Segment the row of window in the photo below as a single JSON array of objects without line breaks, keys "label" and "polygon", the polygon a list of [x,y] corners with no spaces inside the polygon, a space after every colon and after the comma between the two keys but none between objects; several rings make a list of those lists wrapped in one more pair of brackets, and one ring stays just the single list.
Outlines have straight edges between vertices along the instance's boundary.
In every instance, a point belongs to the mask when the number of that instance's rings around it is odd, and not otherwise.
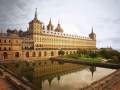
[{"label": "row of window", "polygon": [[[52,42],[57,43],[61,43],[59,42],[66,43],[73,43],[73,42],[77,44],[84,42],[83,40],[71,39],[63,39],[51,38],[41,38],[40,36],[40,38],[36,36],[35,39],[37,41],[43,42],[47,42],[52,43]],[[86,40],[87,43],[89,40]]]},{"label": "row of window", "polygon": [[[3,40],[4,44],[5,43],[9,42],[10,44],[11,40]],[[2,42],[1,38],[0,40],[0,44]]]},{"label": "row of window", "polygon": [[9,47],[5,47],[1,48],[0,46],[0,52],[2,50],[6,51],[10,51],[12,49]]},{"label": "row of window", "polygon": [[[11,43],[11,40],[5,40],[7,39],[3,40],[4,39],[1,40],[0,38],[0,43]],[[18,43],[18,40],[16,40],[16,43]]]},{"label": "row of window", "polygon": [[[8,58],[8,53],[6,52],[3,53],[3,58],[6,59]],[[15,56],[16,58],[20,57],[20,53],[19,52],[15,52]]]},{"label": "row of window", "polygon": [[[36,55],[37,57],[36,52],[32,52],[32,57],[36,57]],[[26,57],[30,57],[30,53],[28,52],[26,52]],[[38,54],[38,57],[41,57],[42,55],[42,53],[40,51]],[[52,50],[51,52],[51,56],[54,56],[54,52]],[[45,50],[44,55],[45,56],[47,56],[47,52]],[[73,51],[74,52],[71,51],[70,50],[70,54],[75,53],[77,52]],[[68,54],[68,51],[66,51],[65,54]]]},{"label": "row of window", "polygon": [[[36,57],[36,55],[37,57],[36,52],[32,52],[32,57]],[[26,57],[29,57],[30,55],[30,53],[28,52],[26,52]],[[42,55],[41,51],[40,53],[39,51],[38,56],[41,57]],[[45,56],[47,56],[47,52],[45,50],[44,55]],[[51,55],[52,56],[54,56],[54,52],[52,50]]]}]

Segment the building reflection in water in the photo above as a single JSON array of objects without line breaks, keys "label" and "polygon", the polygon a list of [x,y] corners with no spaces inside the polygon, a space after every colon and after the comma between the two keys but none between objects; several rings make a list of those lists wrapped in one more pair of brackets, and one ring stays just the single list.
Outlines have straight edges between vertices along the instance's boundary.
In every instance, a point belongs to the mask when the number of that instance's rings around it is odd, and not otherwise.
[{"label": "building reflection in water", "polygon": [[78,65],[74,64],[67,64],[69,63],[63,64],[61,62],[61,64],[57,62],[46,61],[42,61],[41,64],[41,65],[35,67],[34,72],[33,78],[34,78],[32,82],[40,89],[38,90],[42,89],[42,84],[47,80],[49,84],[49,88],[50,87],[54,78],[56,78],[58,82],[58,84],[59,84],[61,77],[61,76],[72,73],[73,72],[79,71],[80,70],[84,68],[85,66]]},{"label": "building reflection in water", "polygon": [[[79,90],[79,88],[85,87],[85,86],[90,84],[95,81],[96,81],[105,76],[110,74],[111,73],[115,71],[115,70],[108,69],[104,68],[100,68],[92,66],[91,67],[79,65],[73,64],[64,63],[52,62],[49,60],[40,60],[42,61],[22,62],[23,61],[16,63],[11,63],[5,64],[5,66],[12,70],[12,71],[16,73],[20,76],[27,80],[28,80],[33,83],[35,87],[39,90]],[[93,73],[95,73],[94,75],[94,79],[91,80],[91,75],[90,71],[92,72],[92,76],[93,78]]]}]

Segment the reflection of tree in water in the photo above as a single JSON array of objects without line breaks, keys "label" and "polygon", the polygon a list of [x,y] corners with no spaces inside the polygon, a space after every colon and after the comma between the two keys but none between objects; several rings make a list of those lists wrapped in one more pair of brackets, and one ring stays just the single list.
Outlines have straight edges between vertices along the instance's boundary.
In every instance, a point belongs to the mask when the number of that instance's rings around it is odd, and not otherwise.
[{"label": "reflection of tree in water", "polygon": [[53,78],[51,77],[52,78],[48,78],[49,85],[50,87],[53,79]]},{"label": "reflection of tree in water", "polygon": [[57,76],[58,83],[59,85],[60,79],[61,78],[60,75]]},{"label": "reflection of tree in water", "polygon": [[89,67],[89,69],[92,74],[92,78],[93,80],[93,75],[96,70],[96,67],[93,65]]}]

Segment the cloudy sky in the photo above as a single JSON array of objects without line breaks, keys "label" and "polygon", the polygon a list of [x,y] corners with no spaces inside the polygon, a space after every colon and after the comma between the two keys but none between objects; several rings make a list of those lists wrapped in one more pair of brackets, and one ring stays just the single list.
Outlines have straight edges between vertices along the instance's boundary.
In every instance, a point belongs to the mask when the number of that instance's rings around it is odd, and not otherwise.
[{"label": "cloudy sky", "polygon": [[87,36],[91,31],[92,26],[94,29],[94,31],[97,35],[97,46],[100,47],[104,47],[111,46],[119,50],[120,42],[120,0],[0,0],[0,29],[5,31],[7,28],[11,28],[11,29],[15,28],[25,30],[28,26],[28,22],[33,19],[35,10],[35,8],[38,8],[38,18],[46,25],[47,25],[50,18],[51,18],[54,25],[56,27],[59,19],[60,22],[62,27],[66,33],[77,34]]}]

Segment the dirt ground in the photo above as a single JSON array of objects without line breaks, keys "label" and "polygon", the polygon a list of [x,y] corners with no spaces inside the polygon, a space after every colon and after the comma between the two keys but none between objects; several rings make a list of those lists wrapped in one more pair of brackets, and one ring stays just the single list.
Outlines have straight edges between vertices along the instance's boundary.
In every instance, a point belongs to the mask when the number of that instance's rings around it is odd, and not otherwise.
[{"label": "dirt ground", "polygon": [[0,90],[13,90],[12,86],[9,84],[8,83],[5,79],[0,78]]}]

